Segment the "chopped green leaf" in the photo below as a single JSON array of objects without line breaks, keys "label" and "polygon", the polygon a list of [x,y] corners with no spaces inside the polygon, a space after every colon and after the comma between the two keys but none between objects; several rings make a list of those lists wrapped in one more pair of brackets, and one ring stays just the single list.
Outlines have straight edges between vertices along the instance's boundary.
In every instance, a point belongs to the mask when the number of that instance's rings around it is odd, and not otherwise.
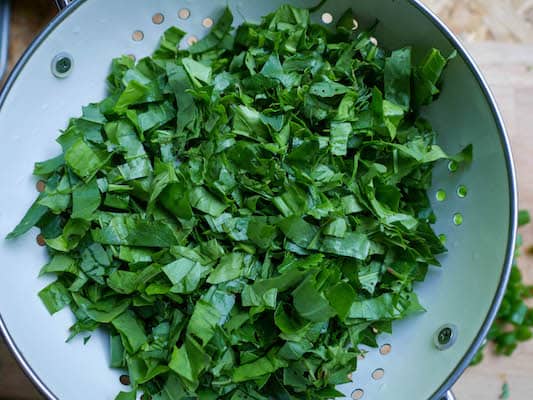
[{"label": "chopped green leaf", "polygon": [[43,302],[50,314],[54,314],[61,310],[69,304],[72,300],[68,290],[60,281],[56,281],[46,287],[39,292],[39,296]]}]

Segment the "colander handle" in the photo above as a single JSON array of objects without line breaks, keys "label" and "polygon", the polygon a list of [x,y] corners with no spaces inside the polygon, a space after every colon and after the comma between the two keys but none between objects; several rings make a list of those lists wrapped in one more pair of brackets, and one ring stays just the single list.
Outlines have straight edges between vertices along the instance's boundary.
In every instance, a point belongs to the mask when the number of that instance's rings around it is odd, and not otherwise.
[{"label": "colander handle", "polygon": [[446,394],[441,400],[456,400],[456,398],[452,392],[450,391],[449,390]]},{"label": "colander handle", "polygon": [[54,0],[55,3],[59,10],[62,10],[68,6],[71,2],[71,0]]}]

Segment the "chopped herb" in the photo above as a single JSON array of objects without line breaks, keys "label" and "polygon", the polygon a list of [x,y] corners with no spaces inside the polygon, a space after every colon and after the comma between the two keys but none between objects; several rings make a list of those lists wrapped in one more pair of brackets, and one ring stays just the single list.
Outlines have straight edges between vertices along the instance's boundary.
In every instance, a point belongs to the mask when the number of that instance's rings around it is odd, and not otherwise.
[{"label": "chopped herb", "polygon": [[506,400],[510,399],[510,390],[509,385],[507,382],[502,385],[502,391],[500,395],[499,399]]},{"label": "chopped herb", "polygon": [[[433,48],[420,65],[413,65],[410,47],[388,52],[376,46],[370,34],[353,32],[351,10],[342,18],[337,33],[310,22],[309,10],[285,5],[256,24],[244,23],[233,33],[231,12],[227,8],[210,34],[186,50],[178,50],[184,32],[170,27],[153,55],[136,63],[126,56],[112,61],[108,98],[84,108],[58,139],[64,154],[35,166],[35,174],[46,182],[46,189],[8,238],[20,236],[34,226],[40,227],[51,258],[41,274],[55,274],[58,279],[39,294],[51,314],[69,306],[76,316],[70,337],[104,327],[110,334],[110,366],[127,370],[132,391],[119,393],[117,400],[135,399],[138,392],[155,399],[330,399],[341,394],[334,389],[355,370],[361,345],[376,346],[376,334],[391,330],[392,322],[424,311],[413,289],[445,249],[431,226],[435,219],[427,194],[436,160],[471,161],[472,147],[451,158],[436,143],[436,133],[418,111],[438,95],[441,75],[449,59]],[[510,310],[517,323],[530,317]]]}]

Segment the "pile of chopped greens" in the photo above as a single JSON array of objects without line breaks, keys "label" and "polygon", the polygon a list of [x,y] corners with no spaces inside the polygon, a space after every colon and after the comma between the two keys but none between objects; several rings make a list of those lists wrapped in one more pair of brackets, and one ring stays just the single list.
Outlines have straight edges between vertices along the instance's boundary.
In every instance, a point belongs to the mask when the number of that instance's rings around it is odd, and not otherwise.
[{"label": "pile of chopped greens", "polygon": [[418,112],[439,93],[438,83],[448,60],[434,49],[416,66],[409,47],[390,52],[378,47],[369,34],[353,32],[351,9],[342,17],[335,31],[310,23],[309,10],[283,6],[257,24],[246,23],[232,32],[233,15],[227,9],[210,34],[184,51],[177,48],[185,33],[174,27],[166,31],[154,56],[135,62],[126,56],[113,61],[108,96],[102,102],[84,107],[82,117],[73,119],[58,139],[63,151],[59,157],[36,164],[34,173],[46,182],[46,187],[10,238],[23,234],[33,226],[39,227],[51,258],[41,274],[56,274],[58,279],[38,294],[51,314],[69,306],[78,320],[70,329],[72,336],[104,328],[109,332],[111,368],[127,368],[133,391],[120,393],[117,399],[134,399],[138,391],[154,399],[324,399],[339,396],[334,386],[348,382],[348,374],[355,369],[360,344],[376,346],[376,334],[391,331],[391,322],[422,311],[412,284],[424,280],[429,265],[439,265],[436,256],[446,250],[430,226],[435,218],[427,196],[435,160],[470,161],[471,146],[456,157],[449,157],[435,144],[436,134]]},{"label": "pile of chopped greens", "polygon": [[[507,289],[495,321],[489,332],[487,339],[487,343],[492,343],[495,354],[500,355],[511,356],[517,348],[520,343],[528,341],[533,338],[533,309],[527,305],[527,301],[533,297],[533,286],[529,286],[524,283],[521,272],[517,264],[517,260],[520,255],[520,249],[522,245],[522,236],[518,235],[514,261],[512,267],[511,274]],[[519,226],[523,226],[529,224],[531,220],[530,215],[528,211],[522,210],[519,214]],[[475,365],[481,363],[485,349],[484,345],[471,363]]]}]

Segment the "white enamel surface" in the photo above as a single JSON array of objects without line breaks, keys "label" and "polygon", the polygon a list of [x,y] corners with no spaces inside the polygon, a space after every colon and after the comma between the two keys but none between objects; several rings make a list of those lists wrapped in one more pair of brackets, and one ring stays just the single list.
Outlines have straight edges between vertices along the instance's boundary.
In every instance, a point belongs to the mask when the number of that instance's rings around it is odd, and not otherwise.
[{"label": "white enamel surface", "polygon": [[[449,174],[444,163],[437,167],[432,198],[438,189],[445,189],[449,199],[434,206],[439,219],[435,231],[448,235],[449,254],[442,258],[443,268],[431,270],[427,281],[418,288],[427,313],[396,325],[393,337],[381,337],[381,343],[392,343],[392,353],[384,357],[374,350],[361,362],[353,383],[341,387],[348,397],[357,387],[365,390],[364,399],[428,399],[452,372],[472,343],[488,313],[502,274],[509,227],[510,192],[505,159],[495,119],[480,86],[466,63],[460,57],[453,61],[446,74],[443,95],[427,114],[440,135],[440,142],[446,150],[453,153],[470,143],[474,143],[475,161],[471,168],[453,175]],[[217,19],[226,1],[130,0],[87,0],[65,19],[36,50],[15,82],[0,111],[0,180],[3,190],[0,200],[0,237],[4,237],[16,225],[36,196],[35,181],[31,176],[33,163],[57,155],[60,149],[54,140],[69,118],[80,114],[81,106],[101,99],[105,92],[104,82],[111,58],[120,54],[149,55],[163,30],[174,24],[199,37],[208,32],[200,23],[207,16]],[[46,261],[44,251],[35,244],[36,230],[10,244],[0,239],[0,312],[10,336],[31,368],[58,399],[111,400],[120,388],[118,372],[108,369],[107,343],[103,335],[95,335],[85,347],[79,339],[66,345],[67,329],[73,320],[68,309],[51,318],[35,294],[48,282],[37,278],[39,269]],[[390,48],[410,44],[417,50],[436,47],[450,53],[450,44],[432,23],[406,0],[331,0],[316,15],[317,22],[322,12],[329,11],[335,20],[348,7],[354,8],[362,27],[378,17],[381,22],[375,35],[380,42]],[[277,7],[282,1],[230,1],[239,24],[241,16],[254,20]],[[458,342],[450,349],[440,353],[432,343],[434,331],[446,322],[459,326]],[[55,55],[64,51],[73,55],[76,67],[67,79],[58,80],[50,73],[50,62]],[[386,369],[384,379],[373,381],[369,374],[378,367]],[[467,185],[468,196],[461,200],[454,194],[458,184]],[[464,224],[458,228],[452,224],[452,215],[460,211],[464,216]],[[144,31],[144,40],[136,43],[130,38],[134,30]],[[165,22],[154,26],[152,16],[157,12],[164,13]],[[185,21],[177,17],[180,8],[190,9],[191,17]],[[316,1],[296,1],[296,5],[310,5]]]}]

